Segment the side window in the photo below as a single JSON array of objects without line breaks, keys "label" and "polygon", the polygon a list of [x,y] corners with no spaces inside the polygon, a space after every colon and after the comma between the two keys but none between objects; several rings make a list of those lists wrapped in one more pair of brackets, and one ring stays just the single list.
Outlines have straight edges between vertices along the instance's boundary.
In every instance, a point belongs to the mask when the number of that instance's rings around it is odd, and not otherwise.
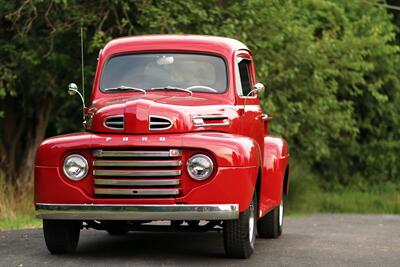
[{"label": "side window", "polygon": [[253,84],[252,80],[251,65],[251,61],[247,59],[240,58],[236,58],[238,63],[236,73],[237,79],[236,83],[238,91],[239,96],[247,96],[250,92],[252,89]]}]

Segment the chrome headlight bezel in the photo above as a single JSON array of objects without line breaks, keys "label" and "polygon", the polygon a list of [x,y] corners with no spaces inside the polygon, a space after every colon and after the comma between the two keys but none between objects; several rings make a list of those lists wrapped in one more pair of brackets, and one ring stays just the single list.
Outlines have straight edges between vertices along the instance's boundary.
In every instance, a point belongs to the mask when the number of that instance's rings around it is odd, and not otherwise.
[{"label": "chrome headlight bezel", "polygon": [[[208,156],[204,154],[194,154],[187,160],[186,167],[188,173],[191,178],[197,181],[203,181],[211,177],[214,171],[214,164],[212,159]],[[199,175],[194,173],[193,167],[194,169],[195,165],[203,165],[202,168],[207,168],[207,171],[203,174]],[[199,160],[203,161],[204,162],[199,162]],[[209,166],[204,166],[204,165],[208,165]]]},{"label": "chrome headlight bezel", "polygon": [[[67,156],[64,160],[63,165],[63,172],[65,176],[69,179],[73,181],[79,181],[83,179],[87,176],[89,169],[89,165],[87,159],[83,156],[79,154],[72,154]],[[68,169],[73,167],[77,168],[81,171],[75,175],[70,171]]]}]

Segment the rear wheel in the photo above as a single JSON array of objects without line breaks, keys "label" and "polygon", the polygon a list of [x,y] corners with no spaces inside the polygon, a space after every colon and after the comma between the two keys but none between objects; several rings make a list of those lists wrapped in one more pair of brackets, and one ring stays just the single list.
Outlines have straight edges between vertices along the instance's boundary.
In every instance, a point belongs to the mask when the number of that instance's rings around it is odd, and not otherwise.
[{"label": "rear wheel", "polygon": [[225,252],[228,257],[235,258],[249,258],[252,254],[254,250],[254,246],[256,237],[256,232],[257,198],[255,194],[250,204],[249,208],[244,212],[239,214],[239,219],[233,220],[228,220],[224,222],[223,231]]},{"label": "rear wheel", "polygon": [[53,254],[71,253],[75,251],[78,244],[80,232],[81,225],[81,221],[65,220],[43,220],[43,229],[46,245],[49,251]]},{"label": "rear wheel", "polygon": [[282,197],[280,205],[276,207],[271,211],[263,217],[258,220],[257,224],[258,236],[262,238],[278,238],[282,233],[283,226],[284,204],[283,197]]}]

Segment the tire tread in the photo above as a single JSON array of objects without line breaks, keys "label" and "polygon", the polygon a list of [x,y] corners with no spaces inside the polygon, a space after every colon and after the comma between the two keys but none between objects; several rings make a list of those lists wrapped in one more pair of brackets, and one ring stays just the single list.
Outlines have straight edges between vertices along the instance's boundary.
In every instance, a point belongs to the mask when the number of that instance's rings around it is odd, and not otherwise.
[{"label": "tire tread", "polygon": [[[237,258],[246,259],[250,257],[254,251],[254,247],[250,244],[249,237],[248,225],[250,213],[249,209],[239,215],[239,219],[226,221],[225,220],[223,229],[224,241],[224,245],[226,256],[232,258]],[[252,200],[255,207],[255,212],[257,211],[256,202],[256,195]]]},{"label": "tire tread", "polygon": [[43,220],[43,229],[46,245],[49,251],[53,254],[59,254],[70,253],[75,251],[79,241],[80,229],[81,223],[77,221],[51,220]]}]

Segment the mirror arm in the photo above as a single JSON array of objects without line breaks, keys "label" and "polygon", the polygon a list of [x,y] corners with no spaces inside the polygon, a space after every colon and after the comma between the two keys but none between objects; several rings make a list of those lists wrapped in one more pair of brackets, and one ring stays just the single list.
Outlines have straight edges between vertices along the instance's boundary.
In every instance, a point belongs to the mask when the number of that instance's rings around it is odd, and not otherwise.
[{"label": "mirror arm", "polygon": [[256,88],[254,89],[253,89],[247,94],[245,99],[244,101],[243,110],[243,114],[245,111],[246,104],[248,97],[253,93],[261,90],[264,88]]},{"label": "mirror arm", "polygon": [[68,90],[76,92],[80,97],[82,102],[83,110],[83,120],[85,120],[85,118],[84,111],[86,107],[85,102],[85,101],[82,94],[76,89],[71,89],[71,88]]}]

